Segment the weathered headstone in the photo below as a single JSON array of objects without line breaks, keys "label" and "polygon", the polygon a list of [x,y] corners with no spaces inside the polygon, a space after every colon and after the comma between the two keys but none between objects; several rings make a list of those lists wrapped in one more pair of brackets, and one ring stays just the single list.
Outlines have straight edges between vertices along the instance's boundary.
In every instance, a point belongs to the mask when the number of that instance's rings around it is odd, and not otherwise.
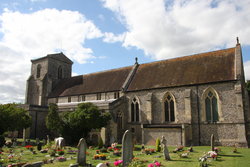
[{"label": "weathered headstone", "polygon": [[46,139],[43,139],[43,145],[46,145],[47,144]]},{"label": "weathered headstone", "polygon": [[87,147],[86,142],[84,138],[81,138],[79,141],[78,146],[77,144],[78,149],[77,162],[80,166],[85,166],[86,164],[86,151]]},{"label": "weathered headstone", "polygon": [[163,149],[163,153],[165,160],[171,160],[169,154],[169,152],[167,146],[167,141],[164,136],[162,136],[161,143]]},{"label": "weathered headstone", "polygon": [[39,138],[36,138],[36,144],[37,146],[40,141]]},{"label": "weathered headstone", "polygon": [[47,136],[47,144],[51,143],[50,142],[50,139],[48,134]]},{"label": "weathered headstone", "polygon": [[23,141],[22,145],[25,146],[26,144],[26,129],[23,129]]},{"label": "weathered headstone", "polygon": [[214,151],[214,135],[212,133],[211,138],[211,150]]},{"label": "weathered headstone", "polygon": [[126,130],[123,136],[122,141],[122,158],[123,162],[122,166],[124,167],[128,166],[128,164],[132,161],[133,155],[133,149],[132,134],[129,130]]}]

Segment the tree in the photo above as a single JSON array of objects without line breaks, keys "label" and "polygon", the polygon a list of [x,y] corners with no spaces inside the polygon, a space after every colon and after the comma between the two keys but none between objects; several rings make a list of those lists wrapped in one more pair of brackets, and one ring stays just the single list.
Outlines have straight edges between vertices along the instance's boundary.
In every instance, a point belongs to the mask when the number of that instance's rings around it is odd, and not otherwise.
[{"label": "tree", "polygon": [[249,93],[250,91],[250,81],[247,81],[246,86]]},{"label": "tree", "polygon": [[62,129],[61,134],[65,137],[67,141],[71,143],[75,143],[82,137],[87,137],[88,133],[93,129],[99,129],[107,125],[109,120],[111,119],[111,117],[109,113],[101,112],[98,108],[98,107],[91,103],[82,103],[78,105],[74,112],[68,112],[62,116],[61,121],[62,119]]},{"label": "tree", "polygon": [[11,131],[20,130],[24,128],[27,128],[31,126],[31,118],[28,114],[28,112],[24,109],[17,106],[19,105],[15,104],[0,104],[0,134],[1,136],[4,132]]},{"label": "tree", "polygon": [[160,139],[158,137],[156,140],[156,152],[160,152],[161,150],[160,143]]},{"label": "tree", "polygon": [[62,122],[59,116],[58,111],[58,106],[55,104],[51,103],[50,105],[49,103],[49,109],[48,114],[46,118],[46,126],[48,129],[57,133],[60,133],[62,124]]}]

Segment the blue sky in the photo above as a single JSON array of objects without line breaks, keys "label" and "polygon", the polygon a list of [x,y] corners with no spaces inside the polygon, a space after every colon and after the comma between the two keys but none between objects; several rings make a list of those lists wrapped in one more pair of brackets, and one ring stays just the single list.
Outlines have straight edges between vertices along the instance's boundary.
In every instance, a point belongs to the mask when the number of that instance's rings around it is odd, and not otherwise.
[{"label": "blue sky", "polygon": [[38,58],[50,53],[61,52],[65,53],[74,63],[73,68],[73,75],[78,75],[121,67],[132,65],[135,61],[135,57],[138,57],[140,63],[144,63],[194,54],[204,52],[232,47],[236,45],[236,37],[239,36],[243,51],[246,78],[250,80],[250,59],[249,55],[250,51],[250,30],[249,26],[250,18],[250,0],[241,0],[237,1],[223,0],[207,0],[203,1],[195,0],[106,0],[1,0],[0,5],[0,42],[1,64],[0,78],[2,82],[0,84],[0,103],[15,102],[24,102],[25,86],[26,80],[30,74],[30,59]]}]

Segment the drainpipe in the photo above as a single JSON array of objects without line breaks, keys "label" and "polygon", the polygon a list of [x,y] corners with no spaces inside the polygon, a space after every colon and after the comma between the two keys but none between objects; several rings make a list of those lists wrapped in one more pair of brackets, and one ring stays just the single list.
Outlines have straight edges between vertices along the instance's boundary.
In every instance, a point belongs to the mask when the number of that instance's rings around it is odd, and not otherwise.
[{"label": "drainpipe", "polygon": [[198,115],[197,113],[198,117],[198,139],[199,145],[201,145],[200,136],[201,136],[200,131],[200,102],[198,92],[198,84],[196,87],[196,91],[197,97],[196,95],[197,99],[197,109]]}]

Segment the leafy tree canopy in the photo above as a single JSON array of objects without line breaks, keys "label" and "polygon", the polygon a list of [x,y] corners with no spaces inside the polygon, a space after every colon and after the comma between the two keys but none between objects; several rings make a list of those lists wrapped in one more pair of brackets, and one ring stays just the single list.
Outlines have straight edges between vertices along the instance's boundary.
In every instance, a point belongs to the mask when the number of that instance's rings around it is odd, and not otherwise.
[{"label": "leafy tree canopy", "polygon": [[58,133],[60,132],[62,123],[58,113],[58,106],[55,104],[51,103],[50,105],[49,103],[49,109],[48,114],[46,118],[46,127],[50,130]]},{"label": "leafy tree canopy", "polygon": [[250,92],[250,81],[247,81],[246,85],[247,87],[248,92]]},{"label": "leafy tree canopy", "polygon": [[98,109],[98,107],[91,103],[80,103],[74,111],[70,111],[65,113],[61,115],[58,114],[57,109],[58,111],[56,104],[50,105],[49,111],[46,124],[48,128],[55,131],[60,133],[70,144],[75,143],[82,137],[86,137],[91,130],[94,129],[99,129],[106,126],[111,118],[110,114],[108,113],[103,112]]},{"label": "leafy tree canopy", "polygon": [[31,126],[31,118],[26,110],[17,106],[17,104],[0,104],[0,135],[8,131],[20,130],[24,128],[27,128]]}]

